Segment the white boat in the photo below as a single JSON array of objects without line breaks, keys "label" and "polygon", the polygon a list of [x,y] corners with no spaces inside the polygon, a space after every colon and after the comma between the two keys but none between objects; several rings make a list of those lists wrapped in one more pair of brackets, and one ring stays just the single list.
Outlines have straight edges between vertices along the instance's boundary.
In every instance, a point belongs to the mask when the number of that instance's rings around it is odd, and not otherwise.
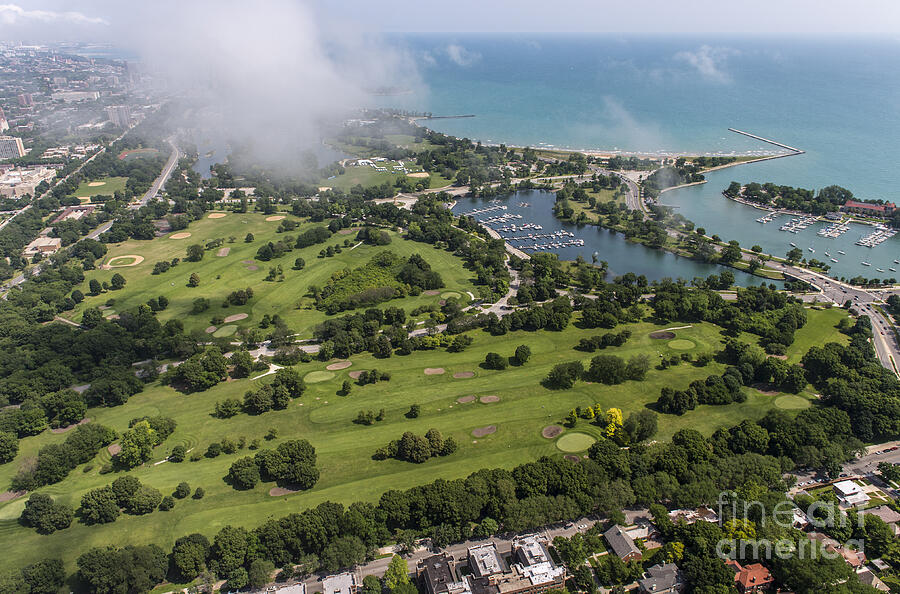
[{"label": "white boat", "polygon": [[838,262],[838,260],[834,258],[830,258],[830,261],[836,263]]},{"label": "white boat", "polygon": [[888,269],[892,272],[896,272],[896,269],[894,268],[890,268]]},{"label": "white boat", "polygon": [[845,252],[840,250],[838,250],[838,253],[842,255],[845,255]]},{"label": "white boat", "polygon": [[792,242],[789,244],[793,247],[797,247],[795,243]]},{"label": "white boat", "polygon": [[808,249],[811,253],[815,253],[815,250],[813,248],[809,247],[808,248]]},{"label": "white boat", "polygon": [[824,251],[824,255],[828,257],[831,257],[831,254],[830,253],[826,251],[825,253]]},{"label": "white boat", "polygon": [[896,260],[895,258],[894,263],[896,264],[900,264],[900,260]]},{"label": "white boat", "polygon": [[867,262],[864,261],[860,263],[863,265],[866,266],[871,266],[871,264]]},{"label": "white boat", "polygon": [[885,271],[884,269],[876,268],[876,271],[882,273],[886,272]]}]

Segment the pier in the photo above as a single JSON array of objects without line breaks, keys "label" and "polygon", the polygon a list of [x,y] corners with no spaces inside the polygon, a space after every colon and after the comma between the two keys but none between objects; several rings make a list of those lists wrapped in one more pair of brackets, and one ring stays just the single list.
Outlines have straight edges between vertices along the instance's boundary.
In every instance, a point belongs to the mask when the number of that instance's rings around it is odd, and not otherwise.
[{"label": "pier", "polygon": [[747,132],[732,128],[728,128],[729,131],[739,134],[776,146],[786,149],[796,154],[802,154],[806,151],[772,140]]}]

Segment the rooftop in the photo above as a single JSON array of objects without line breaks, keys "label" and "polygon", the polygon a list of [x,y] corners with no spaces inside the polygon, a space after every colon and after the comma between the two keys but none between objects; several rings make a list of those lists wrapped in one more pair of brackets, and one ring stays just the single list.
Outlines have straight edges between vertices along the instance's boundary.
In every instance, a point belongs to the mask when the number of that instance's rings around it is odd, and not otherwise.
[{"label": "rooftop", "polygon": [[505,571],[505,565],[493,542],[468,548],[468,555],[470,568],[477,577],[487,576]]},{"label": "rooftop", "polygon": [[339,574],[330,576],[323,578],[323,594],[350,594],[354,591],[356,584],[355,578],[353,574],[349,572]]},{"label": "rooftop", "polygon": [[630,554],[640,554],[640,551],[635,544],[633,540],[624,530],[621,526],[615,525],[604,533],[605,538],[617,556],[623,559]]}]

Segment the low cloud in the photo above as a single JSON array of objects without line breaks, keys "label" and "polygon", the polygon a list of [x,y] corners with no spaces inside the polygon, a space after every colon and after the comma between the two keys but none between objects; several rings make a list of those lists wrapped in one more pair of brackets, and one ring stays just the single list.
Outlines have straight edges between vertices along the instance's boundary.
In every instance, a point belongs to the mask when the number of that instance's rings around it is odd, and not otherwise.
[{"label": "low cloud", "polygon": [[674,59],[690,66],[704,78],[710,81],[724,84],[731,82],[731,77],[726,68],[728,58],[738,52],[732,48],[715,47],[704,45],[694,51],[682,51],[675,54]]},{"label": "low cloud", "polygon": [[475,51],[469,50],[458,44],[449,44],[444,48],[443,52],[450,60],[452,62],[459,66],[464,67],[472,65],[481,59],[481,54]]},{"label": "low cloud", "polygon": [[17,25],[39,23],[64,22],[81,25],[109,25],[108,21],[104,18],[88,16],[80,12],[72,11],[59,12],[46,10],[28,10],[18,5],[12,4],[0,4],[0,22],[4,25]]}]

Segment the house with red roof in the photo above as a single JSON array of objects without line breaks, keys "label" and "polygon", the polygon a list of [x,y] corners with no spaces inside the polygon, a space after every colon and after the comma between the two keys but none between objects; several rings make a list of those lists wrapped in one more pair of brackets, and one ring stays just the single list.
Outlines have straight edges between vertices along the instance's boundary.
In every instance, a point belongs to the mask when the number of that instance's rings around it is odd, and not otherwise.
[{"label": "house with red roof", "polygon": [[761,592],[770,589],[774,583],[774,579],[769,570],[761,564],[757,563],[743,566],[735,560],[729,560],[725,563],[735,571],[735,585],[738,591],[742,594]]}]

